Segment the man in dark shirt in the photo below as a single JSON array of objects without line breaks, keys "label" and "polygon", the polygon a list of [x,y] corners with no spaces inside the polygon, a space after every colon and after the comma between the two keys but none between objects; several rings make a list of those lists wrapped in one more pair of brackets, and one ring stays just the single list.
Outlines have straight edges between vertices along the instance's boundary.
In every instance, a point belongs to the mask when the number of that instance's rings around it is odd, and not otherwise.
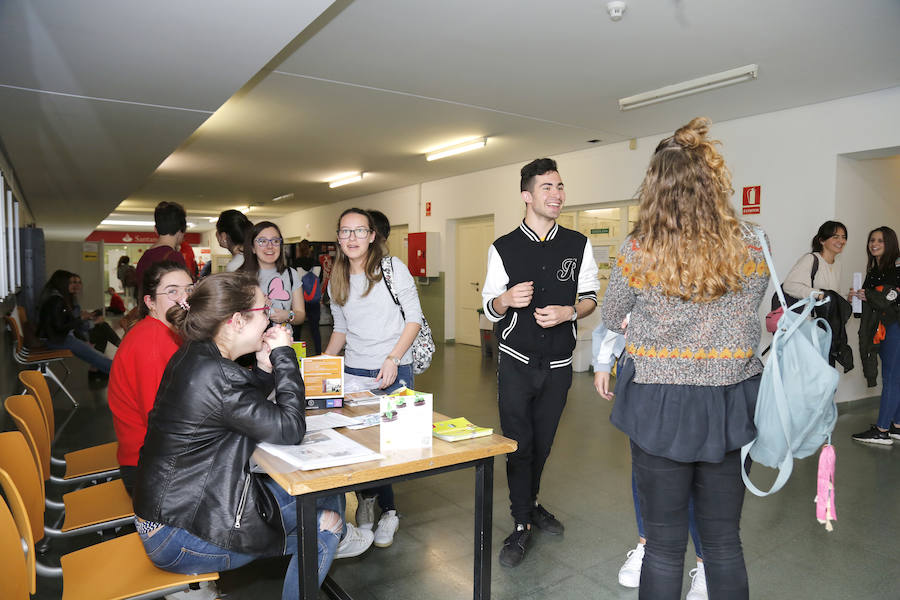
[{"label": "man in dark shirt", "polygon": [[185,265],[184,258],[179,250],[186,231],[186,212],[180,204],[163,201],[158,204],[154,213],[155,228],[159,237],[156,243],[143,253],[136,267],[136,275],[138,291],[138,303],[142,302],[143,293],[142,288],[144,271],[152,264],[166,260]]}]

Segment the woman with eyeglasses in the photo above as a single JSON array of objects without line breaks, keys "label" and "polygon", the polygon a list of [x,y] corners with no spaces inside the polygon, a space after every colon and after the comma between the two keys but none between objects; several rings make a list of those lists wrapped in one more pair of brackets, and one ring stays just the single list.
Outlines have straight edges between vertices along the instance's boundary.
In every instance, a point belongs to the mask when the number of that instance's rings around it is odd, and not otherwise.
[{"label": "woman with eyeglasses", "polygon": [[163,373],[169,360],[181,344],[181,339],[166,316],[166,311],[189,297],[193,289],[193,281],[184,265],[171,261],[155,263],[145,271],[141,289],[145,292],[140,307],[142,318],[127,333],[113,361],[108,390],[108,400],[119,445],[117,455],[123,482],[129,494],[133,493],[140,448],[143,444],[147,428],[148,414],[152,408]]},{"label": "woman with eyeglasses", "polygon": [[[388,257],[385,240],[376,230],[373,218],[367,211],[353,207],[343,212],[338,221],[337,235],[339,244],[328,288],[334,322],[334,329],[324,353],[336,356],[343,348],[345,355],[345,373],[374,379],[375,386],[392,392],[402,386],[413,388],[413,378],[411,347],[422,324],[422,312],[414,280],[405,264],[396,257]],[[399,525],[392,486],[377,487],[378,502],[382,511],[373,542],[379,547],[389,547]],[[374,524],[374,490],[365,490],[357,514],[357,526],[372,528]],[[389,260],[392,272],[391,287],[399,302],[397,306],[382,273],[383,260]]]},{"label": "woman with eyeglasses", "polygon": [[244,263],[241,269],[257,277],[260,286],[266,296],[271,309],[269,318],[273,323],[289,325],[301,325],[305,319],[305,305],[301,285],[302,273],[286,265],[283,250],[283,238],[277,224],[267,221],[263,221],[254,225],[245,240]]},{"label": "woman with eyeglasses", "polygon": [[[258,442],[297,445],[305,435],[304,387],[287,329],[269,326],[267,301],[254,276],[240,272],[213,274],[198,283],[189,300],[182,299],[166,311],[166,319],[185,342],[169,361],[159,387],[140,454],[134,494],[135,524],[149,559],[161,569],[184,574],[231,570],[264,556],[291,555],[281,598],[299,598],[297,515],[295,499],[269,477],[251,471],[249,460]],[[342,494],[317,499],[317,551],[319,585],[328,571],[344,529]],[[250,370],[235,363],[237,357],[254,353],[256,365]]]}]

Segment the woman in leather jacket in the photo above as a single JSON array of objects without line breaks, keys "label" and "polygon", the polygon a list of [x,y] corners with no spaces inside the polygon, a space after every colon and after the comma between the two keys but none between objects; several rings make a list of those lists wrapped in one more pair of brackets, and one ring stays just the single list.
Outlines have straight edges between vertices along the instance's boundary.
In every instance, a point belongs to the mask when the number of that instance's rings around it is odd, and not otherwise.
[{"label": "woman in leather jacket", "polygon": [[82,330],[84,323],[72,286],[72,279],[78,276],[66,270],[56,270],[51,276],[42,290],[38,304],[38,335],[45,340],[46,346],[52,349],[68,349],[78,358],[88,363],[92,369],[108,374],[111,368],[112,360],[86,342],[76,337],[75,332]]},{"label": "woman in leather jacket", "polygon": [[[157,567],[182,574],[230,570],[263,556],[292,555],[283,585],[283,598],[299,597],[297,521],[295,499],[267,476],[250,472],[249,459],[259,441],[298,445],[305,434],[304,388],[288,331],[281,326],[267,330],[269,308],[255,278],[244,272],[214,274],[198,283],[189,301],[183,299],[167,311],[167,318],[185,342],[171,358],[162,376],[138,465],[134,501],[136,526],[148,555]],[[327,574],[343,529],[343,496],[334,495],[318,500],[318,547],[319,585]],[[238,357],[253,352],[256,356],[256,365],[251,371],[234,362]],[[267,399],[274,388],[274,402]]]}]

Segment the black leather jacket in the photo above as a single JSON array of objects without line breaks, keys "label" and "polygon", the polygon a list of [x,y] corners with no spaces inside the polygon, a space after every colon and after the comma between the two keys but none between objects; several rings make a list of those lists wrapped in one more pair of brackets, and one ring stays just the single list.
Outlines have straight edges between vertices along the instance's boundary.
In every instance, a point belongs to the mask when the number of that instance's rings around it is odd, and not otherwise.
[{"label": "black leather jacket", "polygon": [[[190,342],[177,351],[166,366],[149,420],[147,434],[140,455],[134,499],[135,514],[143,519],[181,528],[200,538],[227,549],[249,554],[266,555],[283,554],[286,536],[280,514],[268,489],[249,470],[248,461],[259,440],[281,444],[298,444],[305,434],[304,390],[295,353],[291,347],[275,348],[270,356],[274,371],[270,374],[255,368],[251,371],[222,356],[213,342]],[[266,399],[274,387],[276,391],[274,403]]]}]

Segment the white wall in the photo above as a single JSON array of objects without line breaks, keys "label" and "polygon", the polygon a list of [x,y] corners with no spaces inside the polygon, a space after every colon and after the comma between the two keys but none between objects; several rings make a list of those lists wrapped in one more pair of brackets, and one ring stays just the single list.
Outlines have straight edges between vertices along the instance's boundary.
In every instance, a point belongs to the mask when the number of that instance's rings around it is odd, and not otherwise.
[{"label": "white wall", "polygon": [[[837,187],[839,155],[900,146],[900,86],[891,89],[823,103],[713,124],[712,135],[723,142],[722,151],[733,173],[735,207],[740,205],[742,186],[761,185],[762,213],[749,218],[763,226],[770,236],[778,272],[784,275],[806,249],[819,224],[837,215]],[[278,221],[286,236],[302,235],[311,239],[331,239],[338,214],[349,206],[378,207],[394,222],[409,224],[410,231],[436,231],[441,233],[443,265],[447,278],[447,290],[452,289],[452,244],[457,219],[493,214],[498,236],[514,228],[524,214],[518,190],[519,163],[430,182],[294,213]],[[672,132],[664,132],[637,140],[637,150],[630,150],[626,142],[555,156],[567,189],[567,206],[610,202],[633,197],[645,170],[649,157],[659,140]],[[445,306],[446,337],[454,337],[452,295],[448,293]],[[432,216],[425,216],[425,202],[431,202]],[[851,226],[851,240],[860,235]],[[695,115],[685,115],[685,122]]]}]

